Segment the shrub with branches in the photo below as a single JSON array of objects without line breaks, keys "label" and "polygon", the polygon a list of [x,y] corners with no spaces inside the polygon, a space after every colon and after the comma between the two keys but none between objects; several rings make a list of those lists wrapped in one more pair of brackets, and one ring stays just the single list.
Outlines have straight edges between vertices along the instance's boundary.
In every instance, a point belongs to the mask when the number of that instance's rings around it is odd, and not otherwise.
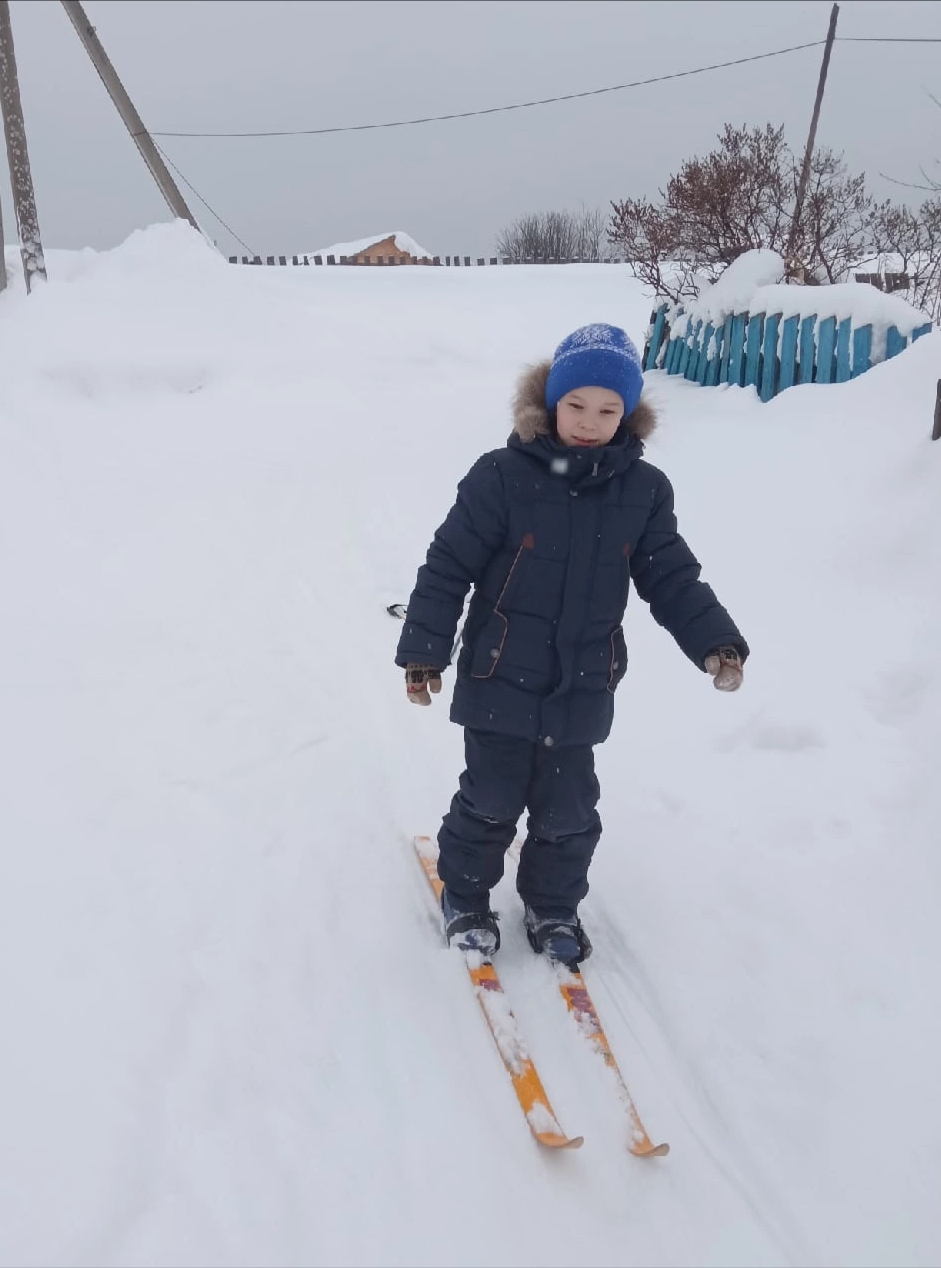
[{"label": "shrub with branches", "polygon": [[[876,249],[873,218],[874,200],[866,189],[865,175],[849,176],[842,157],[825,148],[812,153],[808,183],[795,239],[793,264],[801,268],[815,280],[835,283],[845,279],[853,267]],[[794,184],[794,199],[798,189]]]},{"label": "shrub with branches", "polygon": [[[918,168],[925,183],[904,182],[888,177],[894,183],[932,195],[916,209],[887,201],[874,207],[872,216],[877,247],[879,272],[887,272],[899,269],[909,277],[908,299],[925,312],[937,323],[941,322],[941,181],[922,167]],[[941,107],[941,100],[935,93],[927,93],[936,106]],[[934,159],[935,168],[941,168],[941,160]]]},{"label": "shrub with branches", "polygon": [[496,241],[496,249],[503,258],[518,262],[536,259],[556,260],[577,259],[594,262],[601,259],[606,226],[605,213],[600,209],[583,209],[577,213],[568,211],[535,213],[522,216],[501,232]]},{"label": "shrub with branches", "polygon": [[887,201],[876,206],[872,213],[873,236],[877,245],[877,264],[880,272],[900,270],[909,276],[908,298],[913,304],[927,313],[936,322],[941,321],[941,197],[936,196],[923,202],[917,210]]},{"label": "shrub with branches", "polygon": [[[785,141],[784,129],[768,125],[752,128],[725,126],[716,149],[704,158],[688,159],[660,194],[660,202],[633,198],[615,204],[607,238],[623,250],[638,277],[675,302],[696,295],[701,279],[714,281],[734,259],[746,251],[760,247],[785,253],[796,203],[801,163]],[[787,273],[809,283],[841,280],[856,261],[874,253],[873,199],[866,189],[865,176],[849,174],[842,156],[821,148],[812,155],[810,176]]]}]

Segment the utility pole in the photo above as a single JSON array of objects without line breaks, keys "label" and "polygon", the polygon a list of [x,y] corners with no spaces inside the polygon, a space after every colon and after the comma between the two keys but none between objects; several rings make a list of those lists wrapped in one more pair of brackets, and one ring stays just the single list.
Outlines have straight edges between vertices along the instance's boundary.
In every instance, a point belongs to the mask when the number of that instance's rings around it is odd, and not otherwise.
[{"label": "utility pole", "polygon": [[36,279],[47,280],[35,198],[32,182],[18,80],[8,0],[0,0],[0,97],[7,154],[27,294]]},{"label": "utility pole", "polygon": [[786,264],[789,274],[792,266],[792,259],[809,178],[810,168],[816,133],[832,49],[834,41],[839,10],[839,5],[834,3],[831,12],[829,26],[815,100],[809,134],[796,196],[795,206],[785,254]]},{"label": "utility pole", "polygon": [[174,215],[189,222],[198,231],[200,226],[190,211],[143,122],[122,84],[79,0],[62,0],[62,4],[103,82],[129,133]]},{"label": "utility pole", "polygon": [[0,294],[4,291],[7,285],[7,279],[3,238],[2,205],[0,205]]}]

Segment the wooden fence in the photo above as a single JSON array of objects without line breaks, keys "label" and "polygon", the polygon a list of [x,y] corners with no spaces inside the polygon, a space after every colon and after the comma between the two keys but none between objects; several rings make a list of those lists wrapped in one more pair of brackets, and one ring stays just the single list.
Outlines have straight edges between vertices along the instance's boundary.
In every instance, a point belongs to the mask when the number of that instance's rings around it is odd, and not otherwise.
[{"label": "wooden fence", "polygon": [[857,283],[866,283],[888,294],[894,293],[901,290],[909,290],[911,279],[907,273],[887,273],[855,273],[855,279]]},{"label": "wooden fence", "polygon": [[598,260],[574,257],[566,258],[529,257],[520,261],[496,257],[487,258],[455,255],[442,257],[438,256],[426,258],[404,257],[353,257],[328,255],[258,256],[243,256],[228,256],[228,262],[233,264],[278,266],[341,265],[377,265],[390,266],[407,265],[450,267],[515,266],[521,264],[627,264],[628,260],[618,257],[608,257]]},{"label": "wooden fence", "polygon": [[[782,318],[782,314],[735,314],[717,327],[699,319],[682,334],[673,337],[665,316],[670,308],[664,303],[651,314],[651,330],[644,354],[644,370],[662,369],[703,386],[726,384],[755,387],[764,402],[795,384],[844,382],[859,376],[873,365],[873,334],[871,325],[853,328],[851,319],[819,318],[815,315]],[[928,320],[912,332],[910,339],[891,326],[886,335],[885,359],[890,359],[933,329]]]}]

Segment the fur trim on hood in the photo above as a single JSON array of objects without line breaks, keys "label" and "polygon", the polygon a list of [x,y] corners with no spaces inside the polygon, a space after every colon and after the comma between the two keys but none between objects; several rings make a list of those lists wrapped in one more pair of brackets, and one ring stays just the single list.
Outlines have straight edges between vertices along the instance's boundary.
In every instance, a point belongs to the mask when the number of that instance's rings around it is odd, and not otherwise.
[{"label": "fur trim on hood", "polygon": [[[525,370],[518,382],[513,404],[514,431],[525,444],[533,441],[537,436],[550,434],[549,412],[545,403],[545,388],[552,362],[544,361]],[[657,423],[655,409],[642,398],[625,421],[628,429],[642,441],[649,438]]]}]

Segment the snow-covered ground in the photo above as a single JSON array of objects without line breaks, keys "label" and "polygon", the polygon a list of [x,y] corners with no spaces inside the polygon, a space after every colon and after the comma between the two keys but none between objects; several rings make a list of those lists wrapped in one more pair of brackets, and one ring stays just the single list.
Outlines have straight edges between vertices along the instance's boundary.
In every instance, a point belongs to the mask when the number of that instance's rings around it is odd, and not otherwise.
[{"label": "snow-covered ground", "polygon": [[797,387],[763,407],[750,389],[705,389],[655,373],[648,388],[663,414],[647,455],[673,478],[681,527],[754,649],[740,694],[716,694],[633,597],[627,622],[631,659],[611,740],[599,750],[605,829],[583,915],[597,949],[585,976],[652,1137],[671,1141],[668,1159],[634,1160],[615,1093],[522,938],[511,874],[500,889],[503,975],[564,1128],[587,1137],[582,1151],[546,1157],[530,1139],[455,952],[445,951],[409,837],[436,831],[461,767],[461,733],[447,721],[447,692],[427,711],[406,705],[387,602],[403,600],[458,479],[481,450],[504,443],[515,373],[580,323],[612,320],[642,339],[651,300],[619,265],[463,270],[247,269],[228,266],[188,228],[156,226],[109,253],[48,254],[50,284],[0,295],[0,759],[2,766],[0,1260],[5,1265],[936,1265],[941,1248],[938,966],[941,962],[941,671],[941,445],[929,442],[941,334],[844,387]]}]

